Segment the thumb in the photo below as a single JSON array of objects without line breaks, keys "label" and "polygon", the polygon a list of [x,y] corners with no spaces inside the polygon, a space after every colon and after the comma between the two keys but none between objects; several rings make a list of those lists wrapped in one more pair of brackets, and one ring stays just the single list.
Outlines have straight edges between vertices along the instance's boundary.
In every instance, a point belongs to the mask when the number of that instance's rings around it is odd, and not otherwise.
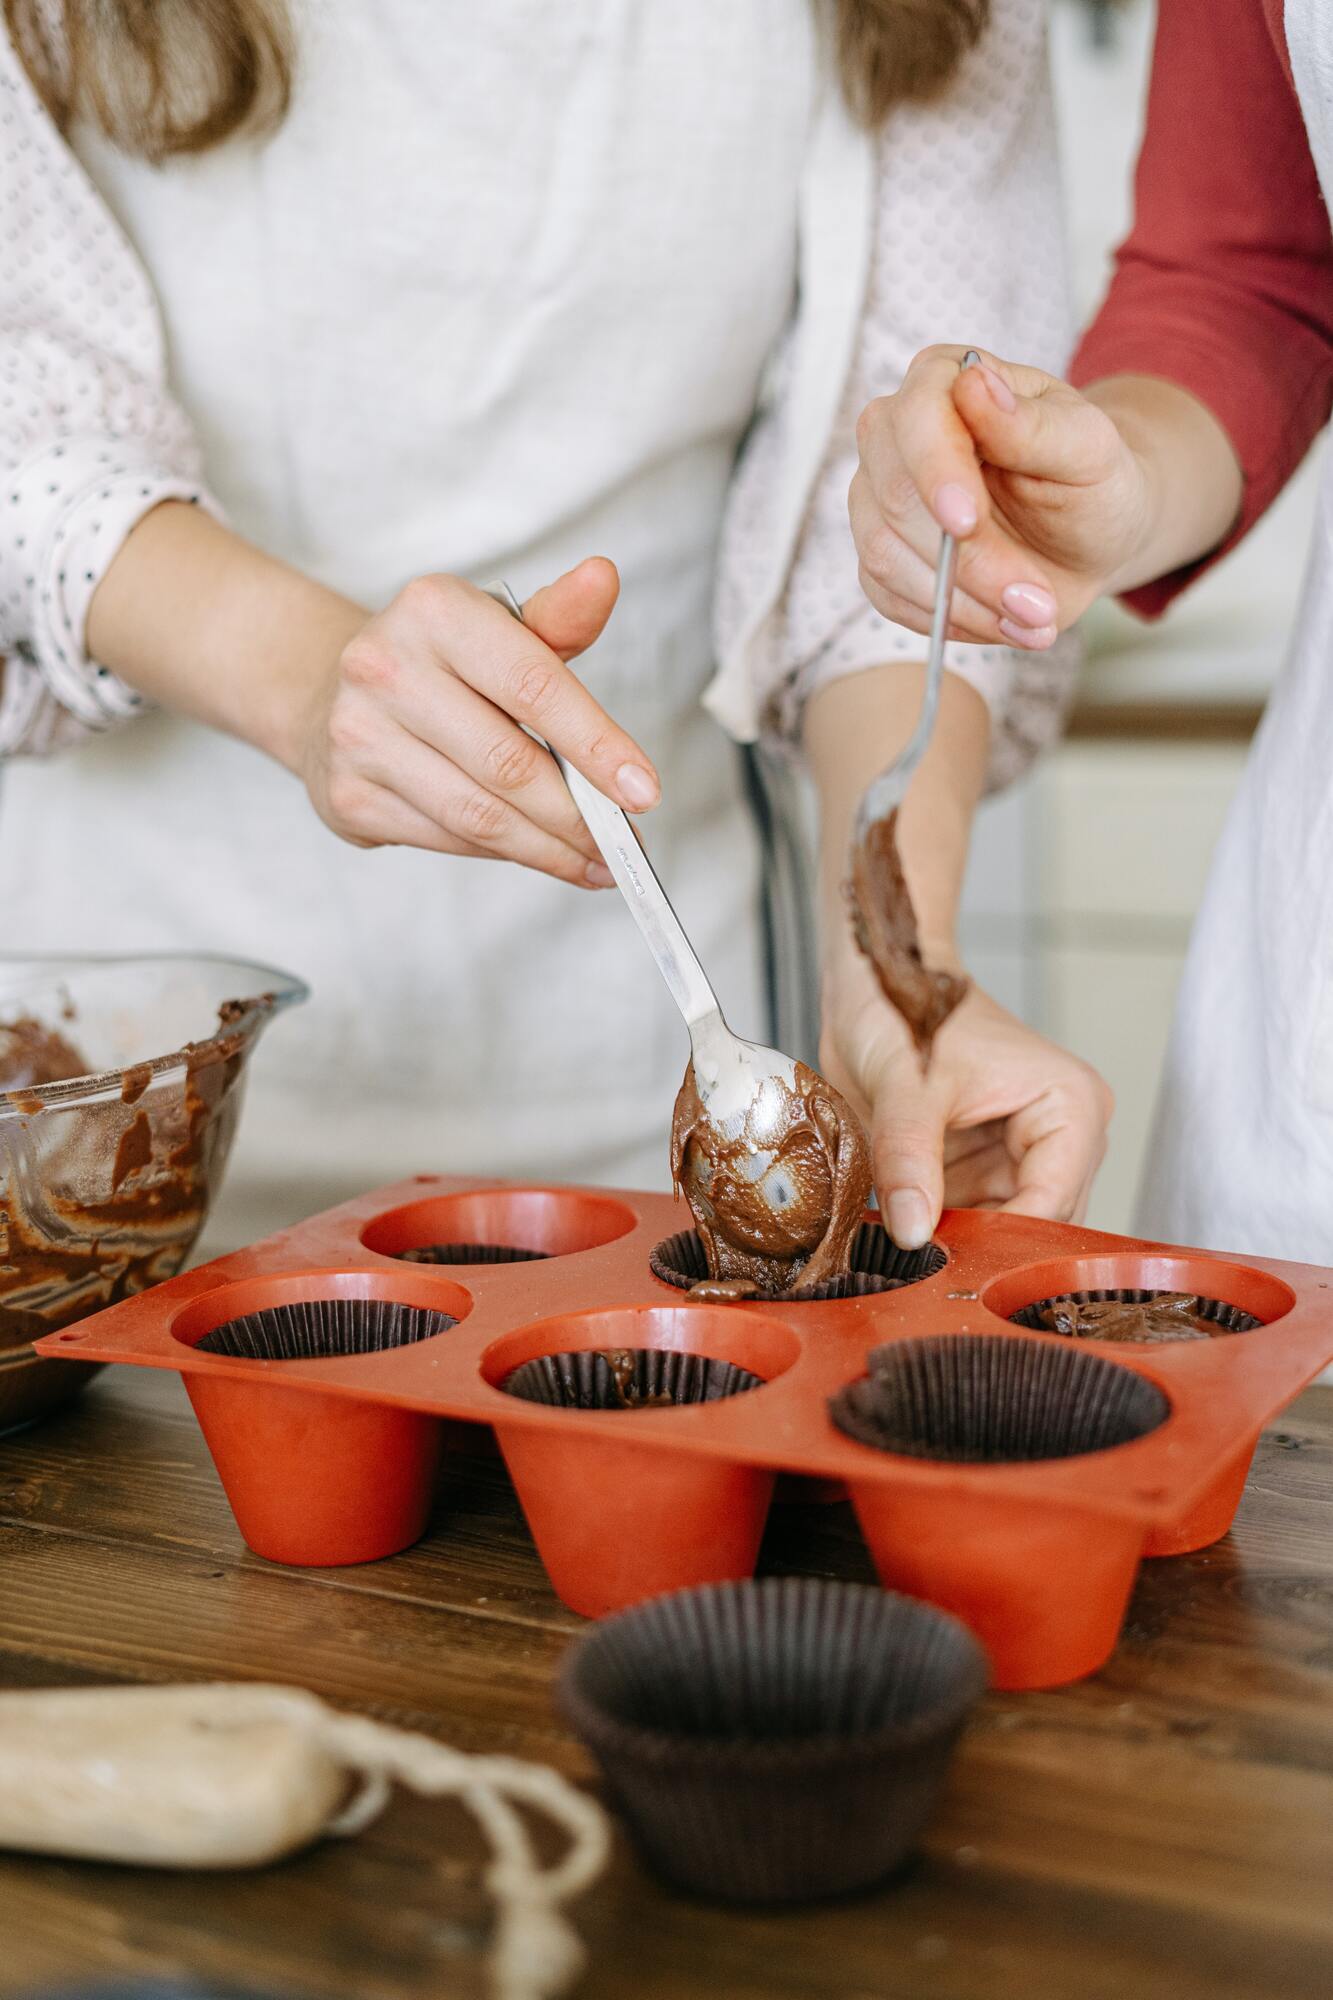
[{"label": "thumb", "polygon": [[1034,368],[987,364],[960,372],[953,383],[953,402],[984,460],[996,469],[1067,484],[1090,485],[1109,471],[1115,434],[1109,417],[1072,388]]},{"label": "thumb", "polygon": [[944,1113],[918,1070],[914,1050],[892,1065],[875,1093],[872,1123],[872,1152],[877,1194],[888,1232],[901,1249],[913,1249],[926,1245],[938,1220],[943,1202]]},{"label": "thumb", "polygon": [[523,605],[523,622],[566,662],[590,647],[602,632],[618,599],[619,579],[615,565],[602,556],[585,559],[551,584],[538,589]]}]

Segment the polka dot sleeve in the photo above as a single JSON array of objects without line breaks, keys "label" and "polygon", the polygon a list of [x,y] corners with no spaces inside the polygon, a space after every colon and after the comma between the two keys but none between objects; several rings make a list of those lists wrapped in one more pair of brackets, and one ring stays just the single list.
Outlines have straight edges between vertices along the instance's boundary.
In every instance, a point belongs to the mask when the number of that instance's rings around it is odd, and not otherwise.
[{"label": "polka dot sleeve", "polygon": [[[924,637],[878,616],[861,592],[845,502],[856,463],[854,424],[864,403],[897,387],[917,350],[939,340],[980,343],[1001,355],[1059,371],[1067,359],[1071,330],[1054,127],[1045,41],[1045,0],[995,0],[990,27],[941,99],[895,111],[878,140],[873,235],[861,322],[833,434],[812,490],[784,590],[751,650],[751,672],[759,679],[765,736],[780,748],[798,741],[802,707],[813,691],[833,678],[895,659],[921,660]],[[1057,731],[1072,689],[1077,645],[1067,639],[1049,654],[1033,655],[997,646],[950,645],[946,664],[980,690],[992,715],[991,785],[1007,783]],[[740,604],[784,448],[782,401],[790,356],[779,358],[770,406],[754,428],[737,470],[724,536],[718,603],[720,640]]]},{"label": "polka dot sleeve", "polygon": [[167,391],[163,337],[155,300],[139,262],[33,92],[8,36],[0,32],[0,517],[0,754],[46,753],[133,717],[142,698],[85,653],[85,622],[93,591],[133,525],[166,498],[212,504],[200,479],[198,452],[188,422]]}]

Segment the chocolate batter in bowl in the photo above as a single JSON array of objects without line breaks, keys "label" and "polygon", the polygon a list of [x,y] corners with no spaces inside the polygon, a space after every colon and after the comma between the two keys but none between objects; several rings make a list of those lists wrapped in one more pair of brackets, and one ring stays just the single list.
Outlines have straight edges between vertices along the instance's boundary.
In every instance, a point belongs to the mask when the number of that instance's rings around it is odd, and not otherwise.
[{"label": "chocolate batter in bowl", "polygon": [[37,1360],[30,1342],[176,1273],[200,1232],[221,1182],[241,1106],[246,1062],[264,1026],[282,1009],[307,997],[303,983],[272,968],[220,958],[167,955],[161,957],[40,959],[0,957],[0,1431],[31,1421],[74,1395],[94,1372],[85,1366]]}]

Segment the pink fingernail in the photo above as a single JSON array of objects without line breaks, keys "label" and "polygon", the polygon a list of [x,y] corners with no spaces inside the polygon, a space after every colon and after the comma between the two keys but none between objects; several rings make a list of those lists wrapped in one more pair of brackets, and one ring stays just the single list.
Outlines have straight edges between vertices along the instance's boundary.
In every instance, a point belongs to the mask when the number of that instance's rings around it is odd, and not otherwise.
[{"label": "pink fingernail", "polygon": [[1002,602],[1015,618],[1026,626],[1036,628],[1048,626],[1055,622],[1057,611],[1056,601],[1051,593],[1043,587],[1024,583],[1007,586],[1002,593]]},{"label": "pink fingernail", "polygon": [[615,886],[615,879],[610,870],[601,862],[589,862],[585,869],[585,879],[592,888],[610,888]]},{"label": "pink fingernail", "polygon": [[929,1241],[931,1226],[930,1210],[924,1195],[916,1188],[894,1190],[888,1197],[886,1215],[889,1233],[895,1243],[902,1249],[918,1249]]},{"label": "pink fingernail", "polygon": [[1000,632],[1010,644],[1029,650],[1044,650],[1049,648],[1058,636],[1056,627],[1052,624],[1037,629],[1021,627],[1007,619],[1001,618],[998,622]]},{"label": "pink fingernail", "polygon": [[660,797],[659,787],[649,772],[642,767],[631,763],[621,765],[616,775],[617,788],[623,803],[634,810],[645,810],[655,805]]},{"label": "pink fingernail", "polygon": [[979,371],[987,387],[992,399],[1000,409],[1006,413],[1014,413],[1017,408],[1017,401],[1009,386],[998,373],[987,365],[983,364]]},{"label": "pink fingernail", "polygon": [[965,488],[955,482],[946,482],[936,490],[933,509],[936,519],[947,532],[956,536],[966,536],[976,529],[978,516],[975,502]]}]

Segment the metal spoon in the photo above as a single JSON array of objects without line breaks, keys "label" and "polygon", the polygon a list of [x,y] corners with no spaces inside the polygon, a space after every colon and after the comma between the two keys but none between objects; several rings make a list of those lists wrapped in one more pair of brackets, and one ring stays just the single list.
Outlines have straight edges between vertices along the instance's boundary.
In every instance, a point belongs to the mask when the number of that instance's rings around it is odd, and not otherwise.
[{"label": "metal spoon", "polygon": [[[757,1142],[780,1134],[787,1092],[763,1089],[776,1078],[791,1091],[796,1087],[796,1062],[777,1050],[740,1038],[727,1026],[711,984],[628,817],[571,764],[547,745],[684,1019],[690,1038],[697,1091],[709,1119],[731,1137],[750,1119],[751,1137]],[[486,592],[523,623],[521,606],[506,583],[489,586]]]},{"label": "metal spoon", "polygon": [[[923,703],[913,734],[889,767],[869,784],[860,802],[855,831],[856,842],[862,841],[871,825],[883,820],[900,807],[912,777],[928,745],[936,719],[942,678],[944,651],[957,564],[957,542],[951,534],[941,534]],[[961,371],[980,364],[980,354],[968,349],[961,364]]]}]

